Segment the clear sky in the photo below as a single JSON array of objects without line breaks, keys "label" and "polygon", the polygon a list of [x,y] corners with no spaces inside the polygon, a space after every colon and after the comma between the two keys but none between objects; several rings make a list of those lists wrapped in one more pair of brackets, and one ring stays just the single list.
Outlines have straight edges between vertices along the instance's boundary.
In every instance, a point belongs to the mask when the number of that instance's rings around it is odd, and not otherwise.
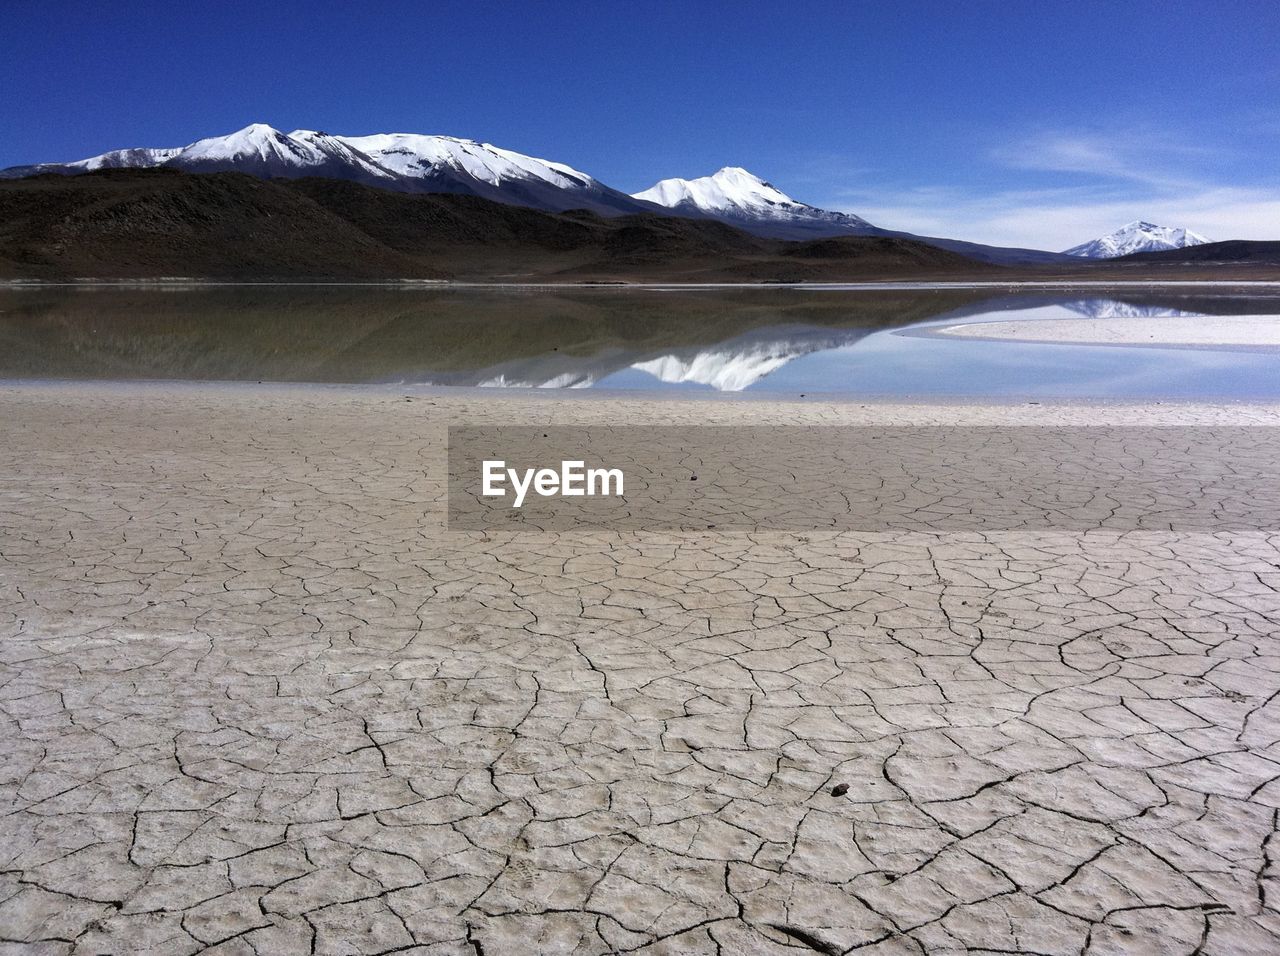
[{"label": "clear sky", "polygon": [[1059,2],[776,2],[381,2],[197,2],[0,0],[0,165],[71,160],[118,147],[179,145],[256,122],[345,133],[412,131],[467,136],[572,165],[618,188],[634,192],[668,176],[703,176],[724,165],[743,165],[803,202],[856,212],[883,226],[984,241],[1061,248],[1140,218],[1192,228],[1213,238],[1280,238],[1280,3],[1270,0]]}]

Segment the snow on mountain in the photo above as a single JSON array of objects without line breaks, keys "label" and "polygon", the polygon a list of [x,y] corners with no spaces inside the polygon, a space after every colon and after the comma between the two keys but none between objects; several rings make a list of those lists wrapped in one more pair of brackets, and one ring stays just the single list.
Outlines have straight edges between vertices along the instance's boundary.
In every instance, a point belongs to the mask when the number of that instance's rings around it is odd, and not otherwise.
[{"label": "snow on mountain", "polygon": [[806,238],[822,235],[877,233],[876,228],[859,216],[821,209],[796,201],[771,184],[740,167],[724,167],[712,175],[690,180],[675,178],[662,180],[646,190],[633,194],[633,198],[663,206],[678,212],[702,214],[761,234],[784,238]]},{"label": "snow on mountain", "polygon": [[219,162],[252,159],[270,162],[277,161],[299,165],[317,165],[323,158],[318,149],[301,143],[265,124],[253,124],[228,135],[198,140],[181,150],[178,155],[188,163]]},{"label": "snow on mountain", "polygon": [[784,217],[811,208],[795,201],[772,185],[740,167],[725,167],[710,176],[689,180],[674,178],[660,181],[648,190],[633,194],[635,198],[653,202],[671,208],[690,203],[704,212],[714,212]]},{"label": "snow on mountain", "polygon": [[403,176],[421,176],[447,164],[478,180],[497,186],[510,179],[537,179],[562,188],[581,188],[597,182],[591,177],[566,165],[531,157],[490,145],[460,138],[404,133],[394,133],[354,137],[336,137],[342,142],[368,156],[396,174]]},{"label": "snow on mountain", "polygon": [[340,138],[307,131],[286,134],[264,124],[253,124],[231,134],[199,140],[180,150],[162,164],[194,172],[236,171],[265,178],[278,177],[324,176],[384,185],[394,182],[396,176],[372,160],[343,143]]},{"label": "snow on mountain", "polygon": [[70,163],[48,163],[0,170],[0,176],[11,178],[42,172],[70,174],[104,168],[145,168],[169,166],[195,172],[238,171],[260,176],[292,176],[345,174],[343,178],[394,178],[393,174],[341,143],[338,138],[302,131],[287,135],[265,124],[253,124],[230,134],[202,139],[183,147],[155,149],[141,148],[118,150]]},{"label": "snow on mountain", "polygon": [[1114,258],[1140,252],[1168,250],[1209,243],[1209,239],[1182,227],[1166,227],[1139,220],[1130,223],[1110,234],[1065,250],[1064,254],[1087,258]]},{"label": "snow on mountain", "polygon": [[302,129],[286,134],[266,124],[254,124],[224,136],[210,137],[179,148],[120,150],[76,162],[16,167],[0,171],[0,178],[14,178],[42,173],[73,174],[106,167],[174,167],[192,172],[238,171],[263,178],[316,176],[350,180],[407,192],[444,192],[477,195],[499,201],[558,211],[583,207],[607,214],[652,211],[652,207],[605,185],[572,167],[474,141],[452,137],[402,133],[344,136]]},{"label": "snow on mountain", "polygon": [[353,146],[342,137],[329,135],[323,132],[304,130],[296,130],[288,134],[288,140],[308,146],[325,159],[321,165],[334,165],[357,171],[362,174],[359,178],[376,185],[392,188],[397,176],[394,172]]},{"label": "snow on mountain", "polygon": [[164,149],[144,148],[130,148],[112,151],[82,160],[68,163],[47,163],[16,167],[0,170],[0,178],[14,178],[45,173],[73,174],[101,169],[147,167],[161,165],[181,152],[181,148]]}]

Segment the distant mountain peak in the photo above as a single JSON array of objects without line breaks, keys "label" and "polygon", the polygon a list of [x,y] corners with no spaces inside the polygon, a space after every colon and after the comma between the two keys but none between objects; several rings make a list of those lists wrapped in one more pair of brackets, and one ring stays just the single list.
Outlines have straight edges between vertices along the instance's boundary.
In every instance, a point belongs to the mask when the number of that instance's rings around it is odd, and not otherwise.
[{"label": "distant mountain peak", "polygon": [[1182,248],[1209,243],[1209,239],[1182,227],[1167,227],[1154,224],[1144,220],[1135,220],[1109,234],[1065,250],[1064,254],[1087,258],[1115,258],[1140,252],[1159,251]]},{"label": "distant mountain peak", "polygon": [[212,160],[242,156],[256,156],[260,158],[297,156],[304,161],[313,158],[307,146],[266,124],[255,123],[226,135],[204,138],[185,147],[178,155],[189,161]]}]

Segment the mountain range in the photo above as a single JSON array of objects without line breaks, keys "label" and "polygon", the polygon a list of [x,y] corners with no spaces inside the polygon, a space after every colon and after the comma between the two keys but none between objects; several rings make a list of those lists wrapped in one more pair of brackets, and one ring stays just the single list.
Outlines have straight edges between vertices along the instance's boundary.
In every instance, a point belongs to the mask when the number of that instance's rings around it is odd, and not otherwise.
[{"label": "mountain range", "polygon": [[196,174],[236,172],[267,180],[322,179],[344,181],[400,193],[465,195],[552,213],[586,210],[607,217],[654,215],[719,221],[761,238],[796,241],[852,236],[902,239],[919,242],[985,263],[1006,266],[1058,267],[1082,259],[1108,259],[1204,244],[1210,241],[1189,230],[1136,221],[1112,233],[1060,252],[991,246],[949,238],[917,235],[881,227],[851,213],[828,210],[802,203],[741,167],[727,166],[711,175],[693,179],[668,178],[632,195],[611,187],[573,167],[480,142],[448,136],[401,133],[348,136],[301,129],[286,133],[264,124],[254,124],[230,134],[202,139],[183,147],[120,149],[74,162],[33,164],[0,170],[0,179],[18,179],[49,174],[68,175],[115,169],[170,169]]},{"label": "mountain range", "polygon": [[0,279],[196,277],[229,280],[319,279],[350,280],[421,279],[512,282],[545,281],[846,281],[852,278],[968,278],[997,268],[920,242],[882,236],[841,236],[796,242],[763,238],[718,221],[677,216],[662,211],[605,216],[585,209],[551,212],[471,195],[396,192],[345,180],[317,177],[261,179],[241,172],[187,172],[173,168],[133,169],[108,168],[77,175],[41,175],[0,181]]}]

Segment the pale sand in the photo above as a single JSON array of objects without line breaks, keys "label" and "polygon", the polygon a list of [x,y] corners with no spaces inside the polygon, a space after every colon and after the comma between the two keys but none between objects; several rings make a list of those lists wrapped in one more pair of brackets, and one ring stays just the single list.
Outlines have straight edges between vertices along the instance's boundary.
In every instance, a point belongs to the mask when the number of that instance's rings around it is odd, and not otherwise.
[{"label": "pale sand", "polygon": [[936,334],[990,340],[1083,344],[1188,346],[1203,347],[1280,347],[1280,316],[1257,315],[1253,316],[1198,316],[1132,317],[1013,320],[968,323],[938,328]]},{"label": "pale sand", "polygon": [[442,529],[443,427],[449,423],[1011,423],[1280,424],[1280,409],[1261,407],[922,406],[446,395],[338,388],[44,385],[0,388],[0,703],[5,813],[0,824],[0,937],[32,952],[226,953],[847,952],[1081,951],[1262,953],[1280,950],[1275,840],[1280,781],[1280,540],[1263,535],[692,533],[463,534]]}]

